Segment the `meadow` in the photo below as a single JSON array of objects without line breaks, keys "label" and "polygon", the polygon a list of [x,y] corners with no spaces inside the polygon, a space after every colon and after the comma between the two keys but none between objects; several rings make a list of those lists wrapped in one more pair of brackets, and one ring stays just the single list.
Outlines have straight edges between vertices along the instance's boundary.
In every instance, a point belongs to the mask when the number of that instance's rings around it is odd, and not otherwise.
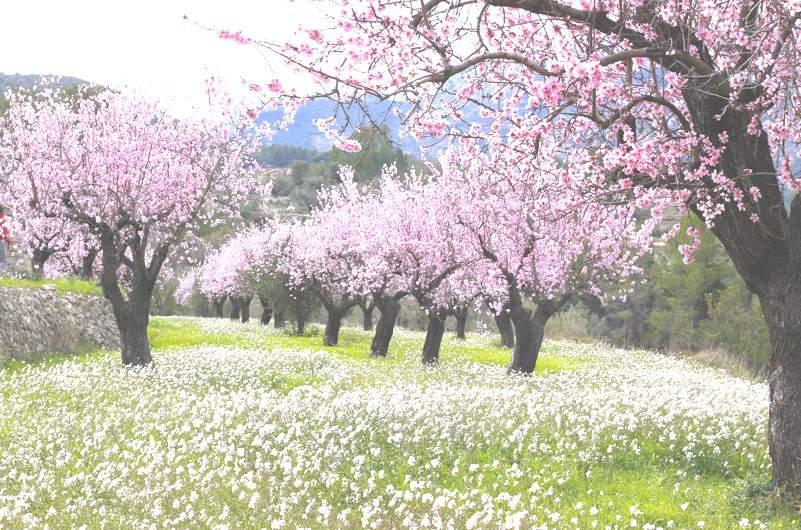
[{"label": "meadow", "polygon": [[368,359],[369,333],[346,327],[338,347],[322,347],[319,327],[312,327],[307,337],[293,337],[269,327],[218,319],[152,318],[150,333],[156,368],[126,369],[119,366],[119,352],[94,352],[32,364],[12,364],[0,371],[0,528],[535,528],[797,528],[794,508],[770,496],[770,465],[766,440],[768,387],[687,361],[648,352],[634,352],[564,341],[546,341],[536,373],[527,378],[504,374],[509,355],[493,336],[469,335],[465,342],[446,335],[438,368],[420,366],[421,333],[398,329],[388,359]]}]

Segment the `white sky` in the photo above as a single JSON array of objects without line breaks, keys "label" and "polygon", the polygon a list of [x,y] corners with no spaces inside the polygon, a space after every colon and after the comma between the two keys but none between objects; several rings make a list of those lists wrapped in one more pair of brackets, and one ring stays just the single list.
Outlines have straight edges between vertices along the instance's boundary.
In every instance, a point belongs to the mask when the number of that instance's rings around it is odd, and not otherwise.
[{"label": "white sky", "polygon": [[[241,78],[262,81],[284,76],[279,66],[273,66],[255,49],[219,39],[215,32],[202,29],[193,23],[217,29],[240,30],[248,36],[276,41],[288,40],[301,24],[307,24],[321,18],[320,11],[326,6],[306,0],[3,0],[0,24],[0,73],[70,75],[90,81],[119,87],[127,86],[183,107],[203,93],[205,78],[215,75],[235,90]],[[186,14],[191,22],[182,19]]]}]

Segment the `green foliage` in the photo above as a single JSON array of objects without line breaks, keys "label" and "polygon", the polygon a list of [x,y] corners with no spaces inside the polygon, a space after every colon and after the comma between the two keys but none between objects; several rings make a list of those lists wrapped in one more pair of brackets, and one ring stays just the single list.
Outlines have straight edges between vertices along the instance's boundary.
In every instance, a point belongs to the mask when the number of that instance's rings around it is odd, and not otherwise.
[{"label": "green foliage", "polygon": [[11,277],[0,277],[0,287],[13,288],[17,288],[38,289],[45,285],[55,285],[57,294],[102,295],[102,290],[96,282],[72,278],[58,279],[34,279]]},{"label": "green foliage", "polygon": [[559,313],[550,319],[546,326],[546,335],[553,339],[565,339],[574,340],[580,342],[594,342],[597,340],[592,335],[592,327],[593,317],[585,307],[575,304],[565,310]]},{"label": "green foliage", "polygon": [[[192,295],[189,301],[188,314],[201,317],[207,317],[212,316],[209,299],[202,293],[196,283],[193,287]],[[187,309],[179,306],[183,310]]]},{"label": "green foliage", "polygon": [[[643,263],[644,274],[624,301],[613,301],[596,313],[591,313],[589,306],[579,310],[575,305],[549,325],[548,335],[583,339],[590,335],[616,345],[642,347],[680,353],[696,353],[704,350],[717,352],[723,355],[706,355],[705,360],[730,368],[742,365],[753,375],[764,368],[770,348],[766,327],[757,300],[749,293],[714,234],[706,229],[698,218],[691,216],[682,221],[680,235],[655,250],[653,256]],[[691,264],[685,265],[678,247],[691,242],[685,232],[690,226],[701,231],[701,243]],[[730,362],[719,362],[721,357],[728,357]]]},{"label": "green foliage", "polygon": [[296,161],[315,161],[320,159],[322,155],[314,149],[305,148],[296,146],[280,144],[271,144],[263,147],[259,153],[255,157],[262,167],[282,168],[289,167]]},{"label": "green foliage", "polygon": [[698,325],[703,320],[707,319],[709,310],[708,305],[709,296],[739,280],[736,272],[712,233],[706,229],[702,232],[700,248],[696,252],[694,262],[686,266],[678,249],[679,245],[689,244],[690,240],[686,233],[688,226],[701,230],[703,226],[699,219],[692,217],[683,221],[680,235],[667,243],[663,251],[656,254],[653,264],[649,270],[649,280],[653,282],[655,295],[654,308],[646,320],[646,342],[647,346],[677,351],[691,351],[696,348],[700,340]]},{"label": "green foliage", "polygon": [[402,150],[394,146],[388,138],[389,130],[385,124],[379,128],[373,127],[362,127],[353,134],[351,138],[359,141],[362,146],[362,150],[356,153],[352,153],[333,148],[327,158],[336,167],[344,165],[353,167],[357,182],[369,183],[378,176],[385,165],[396,164],[399,174],[405,173],[411,166],[411,162],[408,156],[404,154]]},{"label": "green foliage", "polygon": [[757,299],[740,283],[734,283],[718,293],[706,295],[709,308],[709,318],[700,324],[700,336],[705,348],[721,348],[725,351],[737,353],[737,358],[744,363],[754,372],[763,371],[767,364],[770,350],[768,330]]},{"label": "green foliage", "polygon": [[174,294],[178,284],[178,279],[174,278],[164,279],[157,283],[153,291],[153,296],[151,302],[151,314],[167,316],[181,314],[185,311],[175,299]]},{"label": "green foliage", "polygon": [[280,198],[284,198],[295,211],[302,213],[310,211],[317,204],[317,194],[322,187],[338,183],[338,171],[340,166],[347,165],[353,167],[357,183],[368,184],[381,175],[382,168],[386,165],[395,164],[401,174],[411,168],[414,160],[392,144],[388,138],[388,130],[385,126],[381,128],[362,127],[350,137],[359,141],[363,147],[358,153],[350,153],[334,148],[327,152],[316,154],[309,150],[295,152],[296,148],[276,147],[277,155],[265,155],[267,159],[287,161],[293,158],[289,173],[275,175],[273,179],[273,196]]}]

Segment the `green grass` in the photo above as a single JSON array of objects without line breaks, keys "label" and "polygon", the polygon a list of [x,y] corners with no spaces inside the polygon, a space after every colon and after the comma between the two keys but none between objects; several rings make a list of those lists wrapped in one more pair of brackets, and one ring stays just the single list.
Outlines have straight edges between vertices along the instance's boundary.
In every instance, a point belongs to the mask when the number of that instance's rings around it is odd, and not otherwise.
[{"label": "green grass", "polygon": [[[556,372],[573,369],[581,365],[584,361],[580,359],[570,358],[559,356],[556,349],[553,344],[546,342],[541,349],[536,368],[536,372]],[[509,364],[511,353],[509,349],[498,347],[467,346],[462,348],[463,354],[469,359],[473,361],[485,364],[505,366]]]},{"label": "green grass", "polygon": [[[355,473],[351,458],[325,460],[322,470],[352,479],[360,487],[373,480],[378,495],[389,487],[408,490],[416,476],[423,474],[437,488],[496,496],[502,491],[538,499],[540,521],[552,528],[588,528],[596,518],[601,527],[628,528],[632,519],[647,520],[664,528],[695,528],[702,518],[706,528],[737,528],[740,517],[761,521],[769,528],[798,528],[798,519],[792,505],[768,494],[769,470],[758,460],[751,464],[737,445],[741,438],[722,436],[719,453],[706,452],[691,465],[680,463],[681,447],[687,443],[681,416],[675,418],[679,437],[675,448],[653,426],[641,421],[634,430],[597,431],[593,436],[563,435],[590,410],[570,405],[578,396],[569,393],[573,384],[588,380],[608,384],[608,379],[580,377],[610,363],[619,352],[569,343],[545,341],[536,370],[543,375],[525,380],[504,378],[496,368],[508,364],[510,353],[490,338],[470,334],[464,342],[447,333],[442,348],[440,370],[418,368],[424,334],[398,329],[386,359],[369,359],[370,332],[343,327],[338,347],[323,347],[321,327],[313,324],[302,338],[263,326],[174,317],[153,317],[148,331],[158,371],[165,379],[120,377],[116,352],[84,352],[76,356],[48,358],[36,364],[11,363],[8,370],[0,370],[0,404],[24,401],[24,406],[0,424],[0,450],[10,451],[41,428],[42,416],[51,416],[51,429],[63,429],[74,453],[83,450],[85,433],[52,418],[83,418],[93,410],[99,427],[117,420],[102,448],[123,446],[136,438],[169,455],[178,447],[184,460],[171,468],[188,487],[193,482],[182,475],[183,463],[219,458],[214,469],[227,466],[226,453],[195,445],[193,439],[200,431],[190,423],[207,402],[206,424],[223,411],[243,405],[245,396],[279,395],[280,404],[267,415],[256,406],[228,416],[229,422],[218,428],[216,441],[230,437],[241,447],[249,448],[254,433],[263,425],[280,425],[293,419],[282,407],[301,412],[307,399],[319,399],[314,392],[327,392],[319,405],[326,408],[329,394],[347,402],[361,391],[379,400],[396,384],[414,389],[405,399],[417,400],[416,391],[439,392],[441,388],[493,388],[501,400],[514,398],[520,388],[542,389],[528,394],[536,403],[535,419],[522,401],[519,408],[506,408],[506,416],[492,416],[497,404],[470,410],[472,403],[444,412],[446,441],[422,419],[418,428],[420,439],[409,436],[392,442],[393,433],[414,419],[414,414],[397,418],[372,415],[363,423],[360,412],[329,420],[327,415],[308,415],[302,436],[311,437],[308,452],[329,446],[319,425],[353,421],[345,446],[364,456],[366,474]],[[213,512],[232,505],[233,526],[254,528],[253,511],[224,484],[201,507]],[[280,466],[273,469],[259,488],[267,488],[273,478],[288,485],[320,479],[316,459],[309,457],[309,465],[282,478]],[[108,457],[98,450],[58,471],[61,478],[103,469]],[[326,499],[338,510],[352,507],[354,493],[319,485],[303,494]],[[143,407],[133,418],[117,419],[129,409],[130,393],[145,385]],[[203,347],[244,348],[224,358],[204,358]],[[296,364],[281,364],[292,352],[329,352],[334,358],[309,353]],[[111,495],[103,501],[122,512],[139,509]],[[548,393],[567,392],[560,409],[547,408]],[[277,447],[302,435],[294,429],[282,443],[274,432],[264,437]],[[613,455],[587,457],[595,447],[618,446]],[[659,370],[653,363],[673,362],[655,355],[636,369]],[[57,364],[68,359],[84,366],[63,368],[71,377],[62,378]],[[413,499],[406,510],[424,514],[430,506]],[[762,438],[754,425],[741,434],[746,441]],[[194,372],[188,359],[214,366],[210,370]],[[235,479],[251,468],[246,456],[241,458]],[[698,437],[695,451],[707,451],[713,445]],[[462,370],[468,360],[485,365],[478,371]],[[562,512],[563,518],[551,524],[547,510]],[[126,485],[136,491],[139,475],[129,475]],[[385,519],[385,527],[403,527],[403,520]],[[619,449],[636,439],[638,451]],[[239,429],[252,429],[250,437],[237,438]],[[160,492],[169,511],[172,493]],[[49,464],[53,455],[42,450],[41,462]],[[102,384],[112,378],[130,388]],[[34,510],[41,515],[51,506],[46,502]],[[509,478],[508,469],[522,470],[518,478]],[[197,408],[172,417],[184,405]],[[331,366],[348,367],[332,377]],[[242,359],[250,355],[257,363],[254,368]],[[100,520],[88,519],[88,527],[100,526]],[[84,385],[80,373],[96,380]],[[590,507],[599,509],[598,516],[587,514]],[[620,406],[621,418],[632,409]],[[280,498],[263,499],[270,506]],[[620,390],[636,385],[634,378]],[[722,454],[731,466],[724,470]],[[71,488],[59,483],[68,496]],[[60,509],[58,496],[51,502]],[[386,476],[372,475],[386,469]],[[588,422],[585,434],[595,426]]]},{"label": "green grass", "polygon": [[45,285],[55,285],[57,294],[102,295],[102,290],[95,282],[84,280],[70,278],[62,279],[33,279],[9,277],[0,277],[0,287],[11,288],[39,289]]},{"label": "green grass", "polygon": [[[221,333],[205,332],[194,320],[174,317],[151,317],[148,332],[151,347],[154,351],[205,346],[225,346],[247,348],[325,351],[340,358],[369,363],[377,365],[397,363],[404,357],[417,355],[422,349],[422,333],[399,332],[393,337],[389,354],[386,359],[373,359],[369,357],[372,333],[355,328],[342,328],[338,346],[325,346],[322,342],[322,327],[310,324],[304,336],[296,336],[288,333],[261,331],[259,327],[247,326]],[[443,339],[440,363],[457,362],[464,359],[487,365],[506,366],[509,362],[512,351],[487,340],[473,340],[461,341],[449,335]],[[535,371],[546,373],[573,369],[583,364],[584,360],[559,356],[553,344],[546,343],[543,347]],[[44,355],[33,364],[45,368],[69,360],[76,362],[87,362],[98,356],[111,354],[88,346],[71,355],[56,354]],[[3,367],[9,370],[16,370],[33,363],[9,359]]]},{"label": "green grass", "polygon": [[[203,330],[194,320],[172,317],[166,318],[152,317],[148,332],[153,350],[172,348],[184,348],[196,346],[226,346],[252,348],[325,351],[340,358],[375,364],[395,363],[408,356],[421,354],[423,334],[401,330],[393,336],[388,357],[384,359],[371,359],[369,354],[373,333],[355,328],[341,328],[338,346],[324,346],[322,339],[322,327],[310,324],[304,336],[291,335],[287,332],[272,332],[250,325],[220,333],[210,333]],[[458,362],[465,359],[483,364],[505,366],[510,362],[511,351],[490,340],[469,336],[467,341],[458,340],[450,333],[444,337],[441,352],[440,363]],[[553,345],[547,343],[543,346],[536,368],[537,372],[554,372],[573,369],[582,364],[583,360],[561,356]]]}]

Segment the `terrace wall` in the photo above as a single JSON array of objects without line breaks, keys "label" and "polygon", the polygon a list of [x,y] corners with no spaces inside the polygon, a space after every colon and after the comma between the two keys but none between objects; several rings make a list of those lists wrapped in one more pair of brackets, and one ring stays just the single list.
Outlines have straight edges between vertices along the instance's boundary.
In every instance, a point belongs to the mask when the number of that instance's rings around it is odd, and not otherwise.
[{"label": "terrace wall", "polygon": [[0,366],[8,359],[33,360],[52,353],[71,353],[88,348],[119,348],[119,335],[110,304],[106,299],[100,296],[69,294],[58,295],[54,286],[46,285],[40,289],[14,288],[0,288]]}]

